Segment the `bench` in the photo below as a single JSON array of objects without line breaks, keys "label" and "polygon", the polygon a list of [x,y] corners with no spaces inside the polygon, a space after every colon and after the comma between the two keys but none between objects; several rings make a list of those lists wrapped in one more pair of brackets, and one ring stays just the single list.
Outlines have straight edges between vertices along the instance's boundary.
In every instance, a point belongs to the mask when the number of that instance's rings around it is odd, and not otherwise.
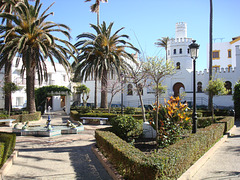
[{"label": "bench", "polygon": [[83,120],[83,124],[88,124],[89,122],[89,120],[99,120],[100,121],[100,125],[108,124],[107,123],[108,118],[96,117],[81,117],[79,118]]},{"label": "bench", "polygon": [[1,119],[0,122],[6,122],[4,123],[10,127],[12,126],[12,122],[17,120],[15,119]]}]

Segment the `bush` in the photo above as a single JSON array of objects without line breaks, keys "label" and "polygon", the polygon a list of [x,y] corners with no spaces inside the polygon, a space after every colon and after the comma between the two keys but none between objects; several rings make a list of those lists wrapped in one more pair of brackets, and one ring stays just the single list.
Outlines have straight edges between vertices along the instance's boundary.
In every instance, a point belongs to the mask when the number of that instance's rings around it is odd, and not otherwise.
[{"label": "bush", "polygon": [[87,106],[86,107],[82,106],[80,107],[78,107],[77,110],[80,114],[82,114],[91,112],[91,108]]},{"label": "bush", "polygon": [[236,118],[240,118],[240,100],[239,102],[240,96],[240,82],[238,82],[234,87],[234,92],[233,96],[234,104],[235,112],[235,116]]},{"label": "bush", "polygon": [[124,140],[125,140],[129,142],[135,138],[136,138],[141,135],[143,130],[142,127],[142,121],[138,121],[136,120],[131,116],[120,116],[111,120],[110,123],[112,126],[112,131],[118,136]]},{"label": "bush", "polygon": [[2,166],[4,161],[3,162],[3,158],[6,158],[4,157],[5,143],[4,142],[0,142],[0,168]]},{"label": "bush", "polygon": [[125,112],[123,113],[128,114],[135,114],[135,108],[133,107],[126,107],[125,110]]},{"label": "bush", "polygon": [[107,156],[109,161],[115,166],[120,174],[124,176],[124,179],[130,179],[134,180],[145,179],[155,179],[159,170],[158,171],[158,166],[142,152],[138,149],[126,142],[121,139],[113,133],[108,131],[100,130],[96,130],[95,136],[98,148],[106,156]]},{"label": "bush", "polygon": [[[157,142],[160,147],[166,147],[174,143],[179,139],[183,129],[191,129],[191,120],[186,112],[187,108],[187,103],[183,104],[181,102],[179,97],[173,98],[175,97],[171,97],[166,103],[165,106],[161,105],[158,106],[158,130],[159,138],[158,136],[159,141]],[[154,129],[156,129],[156,108],[157,110],[156,106],[153,111],[153,118],[150,122]]]},{"label": "bush", "polygon": [[17,115],[13,115],[9,117],[2,117],[2,119],[8,119],[8,118],[12,119],[16,119],[17,120],[13,122],[23,122],[32,121],[39,120],[41,117],[41,112],[37,112],[29,114],[26,114],[26,111],[23,111],[23,114]]},{"label": "bush", "polygon": [[4,152],[1,163],[1,168],[2,166],[6,161],[9,156],[10,158],[10,156],[12,153],[15,147],[16,137],[16,135],[15,134],[5,133],[0,133],[0,142],[4,142],[5,145]]}]

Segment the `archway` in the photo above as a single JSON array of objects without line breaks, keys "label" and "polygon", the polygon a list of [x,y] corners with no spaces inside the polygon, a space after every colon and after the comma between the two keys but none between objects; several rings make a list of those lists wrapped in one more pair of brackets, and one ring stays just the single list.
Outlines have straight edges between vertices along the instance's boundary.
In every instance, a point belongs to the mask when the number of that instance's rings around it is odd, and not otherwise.
[{"label": "archway", "polygon": [[184,85],[182,83],[178,82],[179,83],[175,83],[173,87],[174,94],[174,98],[175,97],[179,96],[180,88],[181,88],[185,89]]}]

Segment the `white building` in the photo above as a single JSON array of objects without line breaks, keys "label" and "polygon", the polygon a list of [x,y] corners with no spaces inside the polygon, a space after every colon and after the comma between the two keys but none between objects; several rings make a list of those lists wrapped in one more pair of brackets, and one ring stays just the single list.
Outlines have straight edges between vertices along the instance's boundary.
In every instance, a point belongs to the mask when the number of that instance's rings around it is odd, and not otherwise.
[{"label": "white building", "polygon": [[[168,99],[171,96],[178,96],[184,94],[183,100],[185,100],[191,104],[193,95],[193,63],[189,53],[189,46],[192,42],[192,38],[187,37],[187,23],[176,23],[176,31],[175,38],[169,40],[167,50],[167,58],[173,61],[176,68],[176,73],[173,75],[166,78],[162,83],[163,85],[167,86],[167,91],[165,94],[161,95],[160,102],[164,103],[164,98]],[[213,45],[213,67],[214,65],[213,74],[214,78],[223,78],[226,83],[228,89],[232,90],[236,82],[240,80],[240,37],[235,37],[231,42],[215,43]],[[73,90],[73,83],[71,83],[69,78],[64,69],[60,64],[56,63],[56,73],[50,63],[48,61],[48,82],[44,82],[40,86],[49,85],[56,85],[65,86]],[[197,105],[202,105],[207,106],[208,102],[208,96],[204,91],[208,83],[209,76],[207,68],[203,71],[199,71],[196,76],[197,88],[197,92],[196,97],[197,101]],[[134,86],[130,83],[124,83],[123,100],[124,106],[136,107],[140,105],[138,95],[136,91],[134,91]],[[214,105],[217,107],[233,107],[232,92],[228,95],[214,97]],[[69,107],[70,105],[70,96],[67,100],[60,96],[53,96],[52,103],[53,110],[60,110],[65,105]],[[20,86],[25,87],[26,83],[26,79],[20,76],[20,66],[18,67],[13,66],[12,73],[13,73],[12,78],[13,82]],[[12,102],[13,106],[23,105],[26,101],[25,88],[21,91],[12,94]],[[155,95],[152,88],[146,87],[143,90],[143,98],[144,104],[153,104],[155,101]],[[94,95],[95,83],[94,78],[89,78],[89,80],[83,83],[90,88],[90,96],[87,103],[94,103]],[[114,96],[112,104],[121,104],[121,93],[119,92]],[[100,105],[101,91],[101,85],[98,81],[98,106]],[[4,75],[4,71],[0,71],[0,79],[3,79]],[[110,77],[110,84],[114,82],[115,77]],[[71,101],[79,100],[77,95]],[[0,98],[2,108],[3,106],[3,98]],[[108,100],[109,102],[111,96],[109,92]],[[36,80],[36,88],[38,85],[38,80]],[[206,54],[209,54],[208,50]]]}]

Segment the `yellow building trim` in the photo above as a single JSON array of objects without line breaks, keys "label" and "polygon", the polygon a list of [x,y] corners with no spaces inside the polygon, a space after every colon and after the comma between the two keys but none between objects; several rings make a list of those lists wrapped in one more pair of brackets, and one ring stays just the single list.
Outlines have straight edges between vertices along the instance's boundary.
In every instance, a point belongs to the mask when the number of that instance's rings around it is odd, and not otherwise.
[{"label": "yellow building trim", "polygon": [[228,72],[230,72],[230,68],[233,66],[230,64],[228,66]]},{"label": "yellow building trim", "polygon": [[[232,50],[230,49],[228,49],[228,58],[232,58]],[[230,55],[229,57],[229,53],[230,51]]]},{"label": "yellow building trim", "polygon": [[[220,50],[214,50],[212,53],[212,58],[213,60],[220,59]],[[215,53],[218,52],[218,57],[214,58],[213,55],[213,53]]]},{"label": "yellow building trim", "polygon": [[220,65],[215,65],[213,66],[211,67],[213,68],[220,68]]},{"label": "yellow building trim", "polygon": [[229,43],[232,44],[240,40],[240,36],[239,38],[237,38],[234,40]]}]

